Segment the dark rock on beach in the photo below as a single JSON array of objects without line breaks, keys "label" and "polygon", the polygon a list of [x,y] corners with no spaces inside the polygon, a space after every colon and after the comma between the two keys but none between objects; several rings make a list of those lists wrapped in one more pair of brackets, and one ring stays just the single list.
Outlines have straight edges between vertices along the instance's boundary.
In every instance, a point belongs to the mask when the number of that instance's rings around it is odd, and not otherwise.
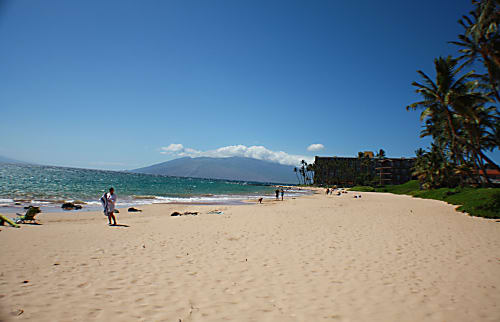
[{"label": "dark rock on beach", "polygon": [[82,209],[82,206],[80,205],[75,205],[74,203],[70,202],[66,202],[62,204],[61,208],[65,210],[77,210]]},{"label": "dark rock on beach", "polygon": [[130,207],[129,209],[128,207],[128,212],[142,212],[142,210],[132,207]]},{"label": "dark rock on beach", "polygon": [[180,216],[191,215],[195,216],[198,215],[198,212],[187,212],[181,213],[177,212],[174,212],[170,215],[173,216]]}]

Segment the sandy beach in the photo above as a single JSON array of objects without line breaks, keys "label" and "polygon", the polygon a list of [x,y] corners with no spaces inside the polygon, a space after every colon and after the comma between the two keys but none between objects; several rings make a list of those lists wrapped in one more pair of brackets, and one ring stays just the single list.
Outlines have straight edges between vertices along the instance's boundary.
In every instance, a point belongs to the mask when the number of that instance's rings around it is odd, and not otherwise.
[{"label": "sandy beach", "polygon": [[[129,213],[123,208],[118,216],[119,223],[126,226],[110,227],[101,212],[41,213],[38,218],[41,225],[22,225],[21,229],[1,227],[0,321],[321,321],[500,321],[500,223],[455,212],[454,207],[443,202],[388,194],[362,193],[362,199],[353,199],[353,192],[340,196],[326,196],[322,193],[282,201],[269,201],[241,206],[155,205],[143,206],[143,213]],[[197,216],[170,217],[173,211],[199,211]],[[217,209],[224,214],[208,214]]]}]

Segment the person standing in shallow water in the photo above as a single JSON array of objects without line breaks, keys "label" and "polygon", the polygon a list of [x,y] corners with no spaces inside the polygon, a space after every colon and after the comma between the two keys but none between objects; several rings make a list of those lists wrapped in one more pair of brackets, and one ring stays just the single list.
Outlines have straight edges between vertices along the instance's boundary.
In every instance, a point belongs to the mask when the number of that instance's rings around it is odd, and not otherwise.
[{"label": "person standing in shallow water", "polygon": [[117,224],[115,215],[114,214],[115,207],[117,198],[113,187],[109,188],[109,193],[106,193],[104,197],[106,198],[106,202],[105,211],[107,215],[109,221],[109,225],[115,225]]},{"label": "person standing in shallow water", "polygon": [[281,199],[283,202],[284,198],[284,190],[285,189],[281,188]]},{"label": "person standing in shallow water", "polygon": [[275,190],[276,200],[279,200],[279,196],[280,190],[278,189]]}]

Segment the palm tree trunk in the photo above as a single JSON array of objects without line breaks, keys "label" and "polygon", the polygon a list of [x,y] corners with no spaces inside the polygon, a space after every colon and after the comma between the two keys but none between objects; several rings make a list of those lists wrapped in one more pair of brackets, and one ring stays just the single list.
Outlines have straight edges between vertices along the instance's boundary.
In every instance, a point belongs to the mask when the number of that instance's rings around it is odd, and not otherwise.
[{"label": "palm tree trunk", "polygon": [[[442,105],[446,108],[445,109],[447,118],[450,131],[451,131],[451,135],[452,141],[451,143],[452,147],[451,147],[453,152],[455,156],[455,162],[457,162],[457,164],[463,164],[465,163],[462,155],[459,151],[457,146],[456,145],[457,139],[457,135],[455,129],[453,125],[452,114],[451,112],[445,104]],[[460,173],[460,185],[463,186],[465,179],[462,173]]]},{"label": "palm tree trunk", "polygon": [[481,151],[481,147],[479,138],[477,136],[471,135],[474,134],[469,132],[473,143],[475,144],[473,146],[472,144],[472,149],[474,156],[477,161],[480,168],[483,172],[483,174],[484,178],[489,186],[492,185],[491,181],[487,173],[486,168],[485,168],[483,159],[477,151]]},{"label": "palm tree trunk", "polygon": [[[471,157],[474,168],[473,172],[470,175],[471,179],[472,179],[478,184],[482,186],[484,186],[485,181],[482,177],[481,173],[482,167],[482,163],[480,159],[480,158],[474,150]],[[487,178],[485,182],[488,182]]]}]

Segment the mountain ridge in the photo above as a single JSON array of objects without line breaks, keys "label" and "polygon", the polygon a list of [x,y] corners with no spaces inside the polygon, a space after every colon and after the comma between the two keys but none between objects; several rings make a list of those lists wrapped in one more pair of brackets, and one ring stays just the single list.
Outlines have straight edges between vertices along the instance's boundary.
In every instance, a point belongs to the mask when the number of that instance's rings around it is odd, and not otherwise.
[{"label": "mountain ridge", "polygon": [[146,167],[130,170],[131,172],[172,176],[214,179],[218,179],[272,183],[277,183],[298,184],[297,179],[293,171],[294,166],[283,165],[276,163],[251,158],[237,157],[218,158],[204,157],[193,158],[189,157],[184,157],[151,165]]}]

